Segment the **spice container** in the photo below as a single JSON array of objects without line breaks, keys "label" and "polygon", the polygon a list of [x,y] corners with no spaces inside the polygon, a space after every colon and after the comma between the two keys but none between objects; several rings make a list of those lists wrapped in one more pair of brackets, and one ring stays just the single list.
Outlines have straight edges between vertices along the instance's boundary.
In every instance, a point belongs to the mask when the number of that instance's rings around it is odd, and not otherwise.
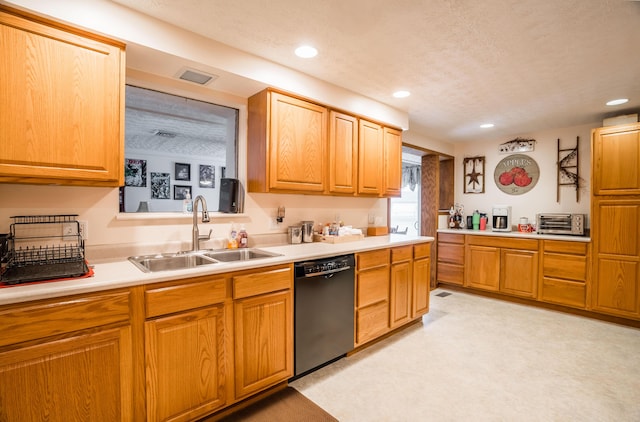
[{"label": "spice container", "polygon": [[288,229],[288,233],[287,240],[288,238],[288,243],[293,244],[298,244],[302,243],[302,226],[289,226]]}]

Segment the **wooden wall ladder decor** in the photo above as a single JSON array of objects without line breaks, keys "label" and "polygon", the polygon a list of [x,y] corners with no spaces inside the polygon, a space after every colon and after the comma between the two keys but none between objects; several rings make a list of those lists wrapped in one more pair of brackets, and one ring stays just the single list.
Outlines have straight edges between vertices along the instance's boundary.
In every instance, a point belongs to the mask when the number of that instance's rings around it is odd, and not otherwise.
[{"label": "wooden wall ladder decor", "polygon": [[580,180],[579,171],[579,136],[576,137],[576,148],[562,149],[560,145],[560,139],[557,140],[557,202],[560,202],[560,186],[574,186],[576,193],[576,202],[579,202],[579,184]]}]

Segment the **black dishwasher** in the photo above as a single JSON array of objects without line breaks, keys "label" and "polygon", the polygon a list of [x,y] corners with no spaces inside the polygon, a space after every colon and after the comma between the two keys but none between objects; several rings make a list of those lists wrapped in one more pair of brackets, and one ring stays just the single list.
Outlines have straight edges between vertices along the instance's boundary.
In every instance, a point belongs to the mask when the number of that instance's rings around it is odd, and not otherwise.
[{"label": "black dishwasher", "polygon": [[354,270],[355,262],[353,254],[311,261],[299,262],[295,264],[295,299],[294,303],[295,345],[295,355],[294,378],[301,376],[341,357],[354,348]]}]

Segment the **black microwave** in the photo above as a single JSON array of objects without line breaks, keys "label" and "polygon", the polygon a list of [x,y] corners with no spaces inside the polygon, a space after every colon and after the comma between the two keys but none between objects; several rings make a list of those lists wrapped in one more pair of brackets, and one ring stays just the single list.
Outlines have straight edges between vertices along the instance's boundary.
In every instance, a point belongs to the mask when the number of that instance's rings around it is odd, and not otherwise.
[{"label": "black microwave", "polygon": [[581,236],[585,234],[586,214],[558,213],[539,213],[536,217],[536,231],[540,234],[576,235]]}]

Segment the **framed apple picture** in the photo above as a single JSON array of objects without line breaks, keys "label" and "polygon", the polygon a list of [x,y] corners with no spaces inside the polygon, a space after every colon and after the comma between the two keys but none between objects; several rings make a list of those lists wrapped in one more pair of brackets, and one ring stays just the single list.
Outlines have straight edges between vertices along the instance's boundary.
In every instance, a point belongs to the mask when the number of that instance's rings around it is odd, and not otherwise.
[{"label": "framed apple picture", "polygon": [[518,195],[523,194],[529,191],[537,184],[540,173],[539,168],[535,160],[526,155],[520,154],[515,154],[506,157],[499,162],[496,167],[494,173],[494,179],[497,186],[501,191],[511,195]]}]

